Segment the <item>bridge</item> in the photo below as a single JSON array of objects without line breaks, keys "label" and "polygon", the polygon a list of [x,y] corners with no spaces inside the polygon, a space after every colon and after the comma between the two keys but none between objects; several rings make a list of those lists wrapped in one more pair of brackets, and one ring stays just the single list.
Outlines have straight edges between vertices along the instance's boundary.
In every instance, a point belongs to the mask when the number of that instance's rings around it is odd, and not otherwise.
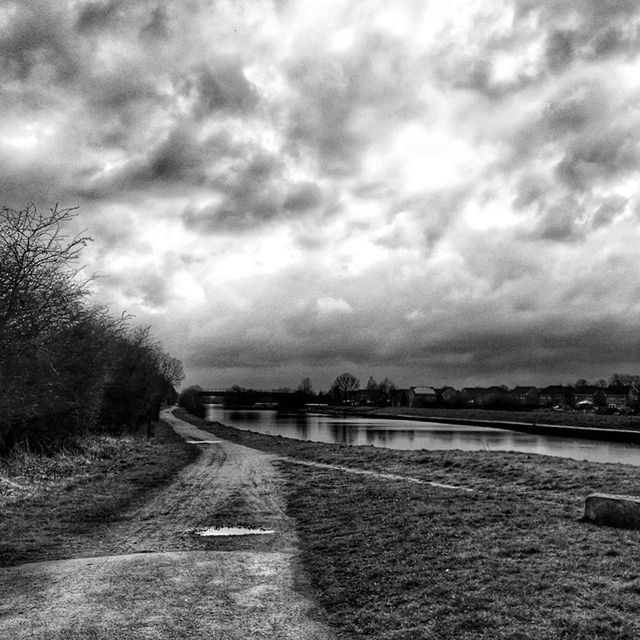
[{"label": "bridge", "polygon": [[233,390],[201,389],[200,396],[205,400],[222,402],[224,404],[250,406],[267,404],[272,405],[297,406],[303,406],[310,398],[298,392],[271,391],[249,390]]}]

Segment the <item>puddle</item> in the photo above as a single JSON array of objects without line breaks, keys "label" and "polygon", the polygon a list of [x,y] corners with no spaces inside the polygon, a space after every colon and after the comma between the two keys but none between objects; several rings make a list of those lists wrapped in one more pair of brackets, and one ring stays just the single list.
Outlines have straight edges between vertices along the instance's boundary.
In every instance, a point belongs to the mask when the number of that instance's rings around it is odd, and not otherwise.
[{"label": "puddle", "polygon": [[186,443],[189,444],[218,444],[222,441],[202,440],[187,440]]},{"label": "puddle", "polygon": [[223,527],[221,528],[211,527],[207,529],[194,532],[198,535],[203,536],[233,536],[256,535],[263,535],[275,533],[275,530],[252,529],[237,527]]}]

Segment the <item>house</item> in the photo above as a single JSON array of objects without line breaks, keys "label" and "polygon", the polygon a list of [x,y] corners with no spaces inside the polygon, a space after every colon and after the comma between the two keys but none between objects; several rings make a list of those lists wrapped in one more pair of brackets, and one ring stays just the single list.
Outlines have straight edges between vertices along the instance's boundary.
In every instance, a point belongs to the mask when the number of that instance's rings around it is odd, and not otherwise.
[{"label": "house", "polygon": [[417,387],[410,387],[409,392],[409,407],[422,407],[435,406],[438,402],[438,395],[436,391],[433,387],[428,387],[421,386]]},{"label": "house", "polygon": [[637,407],[638,397],[638,393],[636,389],[630,386],[610,386],[604,389],[605,399],[606,406],[613,409],[629,409]]},{"label": "house", "polygon": [[390,402],[392,406],[409,406],[410,398],[410,389],[392,389],[389,394]]},{"label": "house", "polygon": [[460,399],[461,403],[472,406],[492,407],[501,406],[508,404],[509,392],[501,387],[493,386],[488,388],[474,387],[464,387],[460,393]]},{"label": "house", "polygon": [[442,388],[437,390],[441,403],[445,405],[450,406],[457,405],[460,401],[460,392],[454,388],[449,386],[446,386]]},{"label": "house", "polygon": [[387,394],[384,389],[374,388],[366,388],[364,389],[360,389],[353,393],[353,398],[356,404],[362,406],[368,405],[369,406],[387,406]]},{"label": "house", "polygon": [[577,387],[574,391],[574,405],[577,409],[587,403],[591,403],[594,406],[606,406],[606,397],[603,387],[590,386]]},{"label": "house", "polygon": [[538,388],[531,386],[518,386],[509,392],[511,402],[509,403],[515,406],[526,407],[535,407],[539,406],[539,401]]},{"label": "house", "polygon": [[560,385],[550,385],[538,391],[539,405],[545,407],[554,407],[558,406],[563,408],[572,407],[574,406],[574,389],[571,387]]}]

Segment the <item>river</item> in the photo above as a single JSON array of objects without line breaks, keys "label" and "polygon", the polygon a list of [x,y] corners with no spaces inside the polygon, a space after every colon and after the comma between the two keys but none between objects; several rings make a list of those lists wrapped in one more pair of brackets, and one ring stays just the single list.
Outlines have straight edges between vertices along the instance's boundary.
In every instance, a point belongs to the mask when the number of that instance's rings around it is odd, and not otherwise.
[{"label": "river", "polygon": [[354,445],[371,445],[393,449],[410,450],[424,449],[428,450],[503,451],[516,451],[599,462],[622,463],[640,466],[640,445],[528,434],[513,431],[480,426],[454,425],[406,420],[397,420],[361,417],[344,417],[312,413],[281,412],[273,410],[227,410],[218,405],[208,405],[207,419],[242,429],[310,441]]}]

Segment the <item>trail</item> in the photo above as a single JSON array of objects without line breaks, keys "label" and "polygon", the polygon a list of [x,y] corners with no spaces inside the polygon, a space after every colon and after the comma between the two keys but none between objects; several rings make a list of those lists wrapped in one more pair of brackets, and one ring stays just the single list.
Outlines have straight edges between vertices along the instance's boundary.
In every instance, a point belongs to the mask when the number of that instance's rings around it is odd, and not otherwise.
[{"label": "trail", "polygon": [[294,464],[337,471],[395,481],[403,481],[411,483],[426,485],[445,489],[468,492],[473,492],[473,489],[460,486],[430,481],[412,477],[358,468],[304,460],[293,458],[278,458],[277,461],[285,461]]},{"label": "trail", "polygon": [[[294,526],[285,513],[279,475],[272,462],[278,457],[223,440],[195,445],[202,449],[196,462],[186,467],[175,481],[142,506],[125,513],[97,537],[96,556],[0,568],[0,637],[21,640],[42,638],[47,640],[144,638],[245,640],[251,639],[331,640],[329,629],[313,618],[315,606],[294,588],[293,564],[298,549]],[[193,533],[206,526],[253,526],[277,531],[270,536],[247,536],[237,539],[203,538]],[[164,412],[162,418],[187,440],[211,441],[211,435]],[[98,555],[103,544],[110,555]]]}]

